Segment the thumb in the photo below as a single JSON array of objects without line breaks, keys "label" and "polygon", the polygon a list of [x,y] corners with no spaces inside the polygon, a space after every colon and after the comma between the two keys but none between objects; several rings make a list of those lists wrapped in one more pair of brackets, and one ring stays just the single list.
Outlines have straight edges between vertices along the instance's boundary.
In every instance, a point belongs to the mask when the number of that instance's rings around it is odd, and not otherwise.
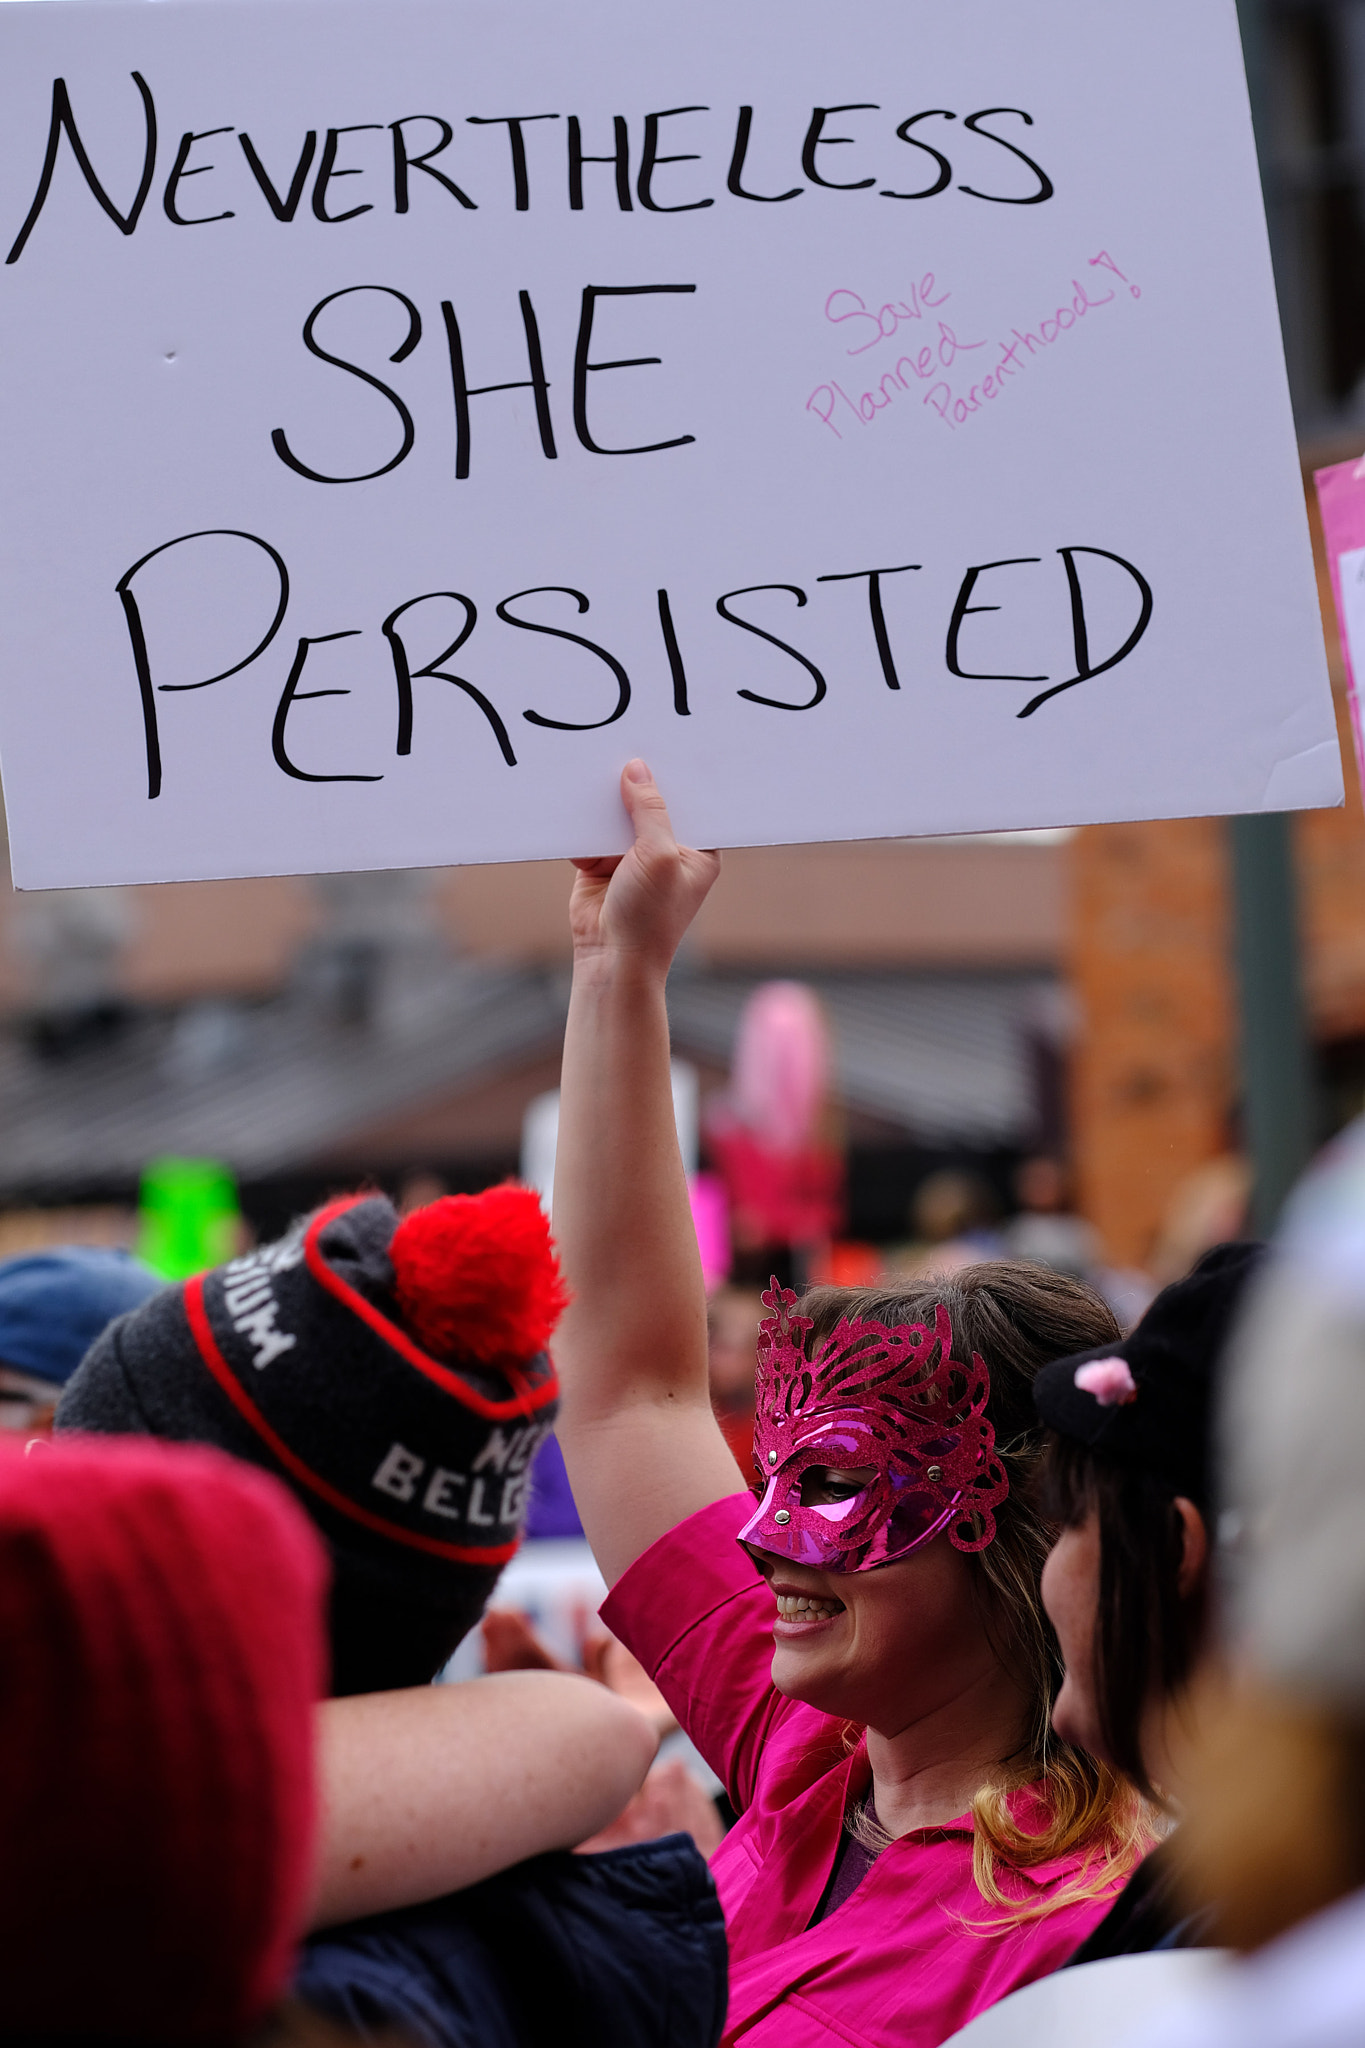
[{"label": "thumb", "polygon": [[627,763],[622,773],[621,790],[624,804],[632,823],[637,847],[648,850],[672,850],[677,846],[666,803],[647,765],[643,760],[636,759]]}]

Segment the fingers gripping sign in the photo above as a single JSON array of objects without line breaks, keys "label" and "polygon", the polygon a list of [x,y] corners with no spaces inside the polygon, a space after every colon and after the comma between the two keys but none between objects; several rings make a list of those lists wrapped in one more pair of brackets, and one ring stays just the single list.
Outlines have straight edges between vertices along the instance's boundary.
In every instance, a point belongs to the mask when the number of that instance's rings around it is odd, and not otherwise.
[{"label": "fingers gripping sign", "polygon": [[681,940],[720,871],[720,855],[678,846],[664,799],[645,763],[637,758],[626,765],[621,778],[622,797],[634,829],[634,846],[624,855],[574,861],[578,871],[571,899],[570,918],[576,956],[582,961],[595,954],[632,958],[665,972]]}]

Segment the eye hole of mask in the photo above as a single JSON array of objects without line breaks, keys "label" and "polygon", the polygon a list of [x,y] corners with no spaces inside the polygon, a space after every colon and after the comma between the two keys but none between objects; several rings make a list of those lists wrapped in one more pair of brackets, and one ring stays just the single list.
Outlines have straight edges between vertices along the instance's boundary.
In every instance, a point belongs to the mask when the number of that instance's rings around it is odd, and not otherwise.
[{"label": "eye hole of mask", "polygon": [[801,1475],[800,1502],[802,1507],[837,1505],[849,1500],[864,1489],[876,1477],[876,1468],[872,1466],[853,1468],[811,1466]]}]

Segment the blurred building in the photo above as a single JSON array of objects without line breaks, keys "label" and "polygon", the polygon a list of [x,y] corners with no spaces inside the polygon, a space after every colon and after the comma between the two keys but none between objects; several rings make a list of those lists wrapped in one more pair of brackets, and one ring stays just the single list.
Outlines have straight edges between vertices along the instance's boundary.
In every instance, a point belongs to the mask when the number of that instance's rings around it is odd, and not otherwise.
[{"label": "blurred building", "polygon": [[[1072,840],[1071,976],[1080,1018],[1073,1069],[1075,1147],[1083,1209],[1097,1225],[1116,1264],[1146,1263],[1173,1198],[1192,1172],[1240,1146],[1239,1058],[1232,963],[1229,852],[1224,820],[1198,819],[1085,828]],[[1365,1108],[1365,823],[1345,701],[1345,679],[1319,543],[1319,581],[1345,771],[1346,807],[1299,814],[1293,826],[1309,1019],[1317,1055],[1319,1139]]]},{"label": "blurred building", "polygon": [[1365,4],[1360,0],[1238,0],[1260,133],[1262,167],[1292,394],[1302,435],[1314,442],[1365,420]]},{"label": "blurred building", "polygon": [[[419,1171],[456,1188],[481,1185],[516,1168],[525,1105],[556,1081],[567,990],[567,864],[0,895],[0,1205],[128,1201],[143,1162],[161,1152],[223,1159],[240,1175],[249,1217],[265,1229],[332,1188],[370,1176],[394,1188]],[[931,1167],[965,1155],[1004,1185],[1020,1150],[1061,1141],[1068,1011],[1061,978],[1067,931],[1067,847],[1059,834],[947,842],[901,842],[735,852],[675,974],[671,996],[678,1052],[699,1066],[705,1088],[724,1080],[740,1005],[758,980],[783,973],[811,980],[826,1004],[837,1043],[840,1107],[852,1157],[852,1228],[877,1238],[902,1235],[909,1192]]]},{"label": "blurred building", "polygon": [[[1074,917],[1071,968],[1081,1018],[1075,1074],[1075,1131],[1082,1200],[1117,1262],[1146,1261],[1173,1198],[1192,1173],[1238,1147],[1240,1116],[1235,996],[1230,973],[1228,848],[1222,820],[1086,829],[1073,841]],[[1365,0],[1238,0],[1254,97],[1289,374],[1317,539],[1310,471],[1365,447]],[[1365,830],[1344,701],[1344,677],[1320,545],[1319,581],[1346,768],[1347,808],[1301,815],[1294,822],[1307,996],[1319,1071],[1319,1136],[1365,1107]]]}]

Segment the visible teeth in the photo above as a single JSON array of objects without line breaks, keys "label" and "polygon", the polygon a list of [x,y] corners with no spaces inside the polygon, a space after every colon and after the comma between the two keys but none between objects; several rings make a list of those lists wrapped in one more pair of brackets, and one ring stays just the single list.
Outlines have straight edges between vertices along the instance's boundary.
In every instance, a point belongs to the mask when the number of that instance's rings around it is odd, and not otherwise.
[{"label": "visible teeth", "polygon": [[775,1598],[779,1617],[789,1621],[811,1621],[830,1617],[844,1610],[841,1602],[804,1595],[777,1594]]}]

